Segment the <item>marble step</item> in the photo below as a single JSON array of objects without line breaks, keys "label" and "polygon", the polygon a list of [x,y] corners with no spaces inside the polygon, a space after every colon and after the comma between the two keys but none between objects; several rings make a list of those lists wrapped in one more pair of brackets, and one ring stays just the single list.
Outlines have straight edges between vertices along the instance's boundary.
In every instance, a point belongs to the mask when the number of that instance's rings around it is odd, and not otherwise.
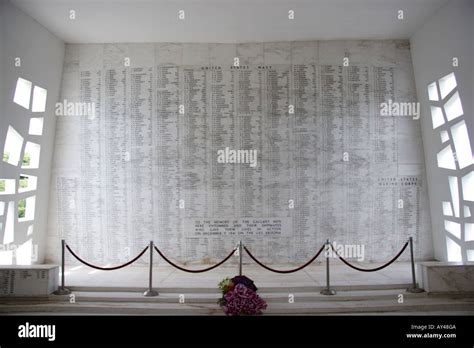
[{"label": "marble step", "polygon": [[[328,296],[322,295],[318,292],[297,292],[293,291],[285,292],[267,292],[259,291],[260,296],[265,299],[268,303],[288,302],[290,293],[293,296],[294,300],[300,302],[306,301],[310,302],[315,301],[354,301],[369,300],[373,298],[397,301],[399,294],[403,294],[404,298],[416,298],[428,296],[426,293],[417,293],[417,294],[405,292],[404,290],[391,289],[387,290],[340,291],[334,296]],[[142,292],[115,292],[111,293],[105,292],[88,292],[74,291],[75,301],[88,302],[99,302],[103,301],[112,302],[121,302],[172,303],[179,303],[180,295],[184,295],[184,299],[186,303],[216,303],[217,299],[221,297],[220,292],[208,293],[161,293],[156,297],[144,297]],[[59,296],[53,295],[48,298],[49,301],[69,301],[69,296]]]},{"label": "marble step", "polygon": [[[378,313],[415,312],[456,312],[474,312],[474,299],[431,298],[426,296],[415,298],[405,298],[404,303],[400,304],[390,299],[379,299],[375,297],[369,300],[337,301],[304,301],[291,303],[283,302],[270,303],[264,314],[273,315],[350,314]],[[55,313],[59,314],[66,313],[85,314],[136,315],[223,315],[222,311],[217,304],[205,303],[186,303],[182,304],[155,302],[78,302],[74,303],[53,301],[55,302],[24,303],[0,303],[0,313],[16,314]]]},{"label": "marble step", "polygon": [[268,307],[267,314],[279,315],[288,314],[343,314],[347,313],[352,314],[370,312],[376,312],[380,313],[389,312],[405,312],[418,311],[422,312],[439,311],[471,311],[474,315],[474,301],[443,299],[436,300],[425,298],[405,298],[404,303],[400,304],[391,300],[378,299],[374,300],[350,301],[327,302],[309,303],[311,302],[303,303],[295,302],[294,304],[284,303],[279,303]]},{"label": "marble step", "polygon": [[[73,292],[127,292],[136,292],[141,293],[145,291],[146,287],[141,286],[137,287],[109,286],[66,286]],[[333,285],[330,287],[338,291],[361,290],[381,290],[400,289],[404,290],[411,286],[411,284],[405,283],[401,283],[397,284],[372,284],[350,285]],[[164,287],[156,286],[153,288],[163,294],[166,293],[185,294],[192,293],[219,293],[217,286],[213,287],[197,287],[190,283],[189,286],[168,286]],[[259,285],[259,292],[263,292],[267,293],[274,292],[318,292],[324,288],[324,286],[271,286]]]}]

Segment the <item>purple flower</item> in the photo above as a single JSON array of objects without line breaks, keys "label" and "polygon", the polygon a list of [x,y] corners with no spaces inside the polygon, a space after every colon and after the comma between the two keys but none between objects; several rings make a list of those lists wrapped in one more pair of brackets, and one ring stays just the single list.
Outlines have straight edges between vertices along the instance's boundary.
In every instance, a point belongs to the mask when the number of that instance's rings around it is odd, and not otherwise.
[{"label": "purple flower", "polygon": [[225,305],[223,307],[226,314],[231,316],[240,315],[254,315],[261,314],[262,310],[266,309],[267,305],[265,301],[259,297],[257,293],[251,289],[240,283],[238,283],[233,290],[228,291],[224,296],[225,301]]}]

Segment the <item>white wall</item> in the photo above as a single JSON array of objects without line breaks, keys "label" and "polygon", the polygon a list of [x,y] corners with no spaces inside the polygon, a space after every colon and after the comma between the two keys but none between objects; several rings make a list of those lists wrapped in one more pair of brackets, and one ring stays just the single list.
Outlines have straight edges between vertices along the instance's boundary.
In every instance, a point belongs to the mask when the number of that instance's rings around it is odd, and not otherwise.
[{"label": "white wall", "polygon": [[[412,117],[385,117],[371,114],[371,110],[379,110],[382,100],[417,101],[408,40],[359,41],[315,41],[239,44],[68,44],[66,48],[61,98],[70,102],[95,103],[95,117],[79,115],[58,116],[49,220],[47,258],[58,260],[58,241],[64,237],[84,259],[100,264],[124,262],[129,256],[138,254],[152,237],[169,255],[183,260],[208,262],[208,258],[222,258],[241,239],[252,247],[252,252],[270,262],[305,262],[329,238],[337,243],[365,245],[365,260],[388,260],[398,251],[409,236],[414,236],[417,258],[432,259],[432,245],[420,126]],[[227,147],[234,149],[255,149],[258,153],[258,165],[219,163],[216,153]],[[275,220],[282,221],[270,234],[242,220]],[[233,227],[242,234],[221,233],[221,238],[211,237],[207,219],[213,225]],[[244,71],[230,68],[236,54],[246,67]],[[342,63],[345,54],[355,68],[324,67]],[[295,117],[287,117],[288,107],[295,100]],[[210,66],[217,67],[223,76],[202,69]],[[185,116],[178,116],[178,103],[184,104]],[[129,57],[130,67],[123,66],[124,57]],[[259,70],[259,65],[267,67],[268,73]],[[397,208],[401,197],[405,208]],[[342,161],[346,150],[350,159]],[[350,109],[345,106],[355,100]],[[180,209],[180,200],[186,204]]]},{"label": "white wall", "polygon": [[[469,0],[453,0],[443,7],[411,37],[411,47],[418,98],[421,104],[422,113],[421,120],[431,212],[435,258],[443,261],[447,260],[446,245],[442,207],[442,201],[448,201],[450,197],[447,175],[447,170],[437,168],[437,153],[443,148],[438,130],[433,130],[427,91],[428,84],[454,71],[456,76],[460,97],[463,103],[464,117],[468,130],[472,145],[474,145],[473,95],[474,75],[472,59],[474,55],[473,43],[474,39],[474,2]],[[472,222],[473,218],[466,218],[461,215],[457,222]],[[457,57],[459,61],[459,67],[453,67],[452,57]],[[474,206],[470,203],[471,213],[474,213]],[[471,166],[466,168],[466,172],[472,170]],[[474,249],[471,244],[470,249]]]},{"label": "white wall", "polygon": [[[1,89],[0,98],[0,152],[3,152],[8,126],[11,125],[24,137],[24,141],[31,141],[41,145],[41,152],[39,169],[33,170],[21,170],[21,173],[38,175],[38,189],[34,192],[0,196],[0,201],[15,201],[16,206],[19,199],[36,194],[36,209],[34,222],[33,245],[38,244],[38,263],[42,262],[44,258],[45,237],[46,233],[51,164],[55,131],[55,123],[54,106],[58,99],[64,54],[64,43],[31,18],[13,6],[7,1],[0,0],[0,72]],[[33,113],[14,103],[13,99],[16,83],[18,77],[24,78],[39,86],[47,89],[48,94],[45,113]],[[25,234],[30,223],[19,223],[15,217],[14,245],[18,245],[30,238]],[[29,122],[31,117],[44,117],[44,127],[42,136],[36,136],[28,135]],[[0,160],[0,177],[18,179],[19,169]],[[14,64],[15,57],[21,58],[21,66],[16,68]],[[0,219],[4,222],[5,214]],[[0,238],[0,245],[4,241]],[[3,239],[3,232],[0,236]]]}]

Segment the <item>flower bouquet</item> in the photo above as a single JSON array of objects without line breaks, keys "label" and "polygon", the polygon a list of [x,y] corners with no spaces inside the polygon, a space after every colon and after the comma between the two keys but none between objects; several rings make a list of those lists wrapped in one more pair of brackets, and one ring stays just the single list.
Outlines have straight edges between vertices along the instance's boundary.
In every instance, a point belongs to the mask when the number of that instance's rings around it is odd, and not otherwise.
[{"label": "flower bouquet", "polygon": [[222,297],[218,301],[226,314],[230,316],[245,315],[255,315],[262,314],[262,310],[266,309],[267,304],[257,293],[257,288],[252,280],[245,276],[236,276],[231,279],[227,277],[221,281],[218,285],[222,293]]}]

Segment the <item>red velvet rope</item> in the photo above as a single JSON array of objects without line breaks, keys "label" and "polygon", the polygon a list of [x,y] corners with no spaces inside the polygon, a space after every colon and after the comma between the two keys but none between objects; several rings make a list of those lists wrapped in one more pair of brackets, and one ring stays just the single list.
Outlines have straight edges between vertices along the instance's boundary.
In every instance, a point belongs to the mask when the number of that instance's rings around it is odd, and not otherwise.
[{"label": "red velvet rope", "polygon": [[359,271],[366,272],[372,272],[380,270],[390,265],[391,264],[403,253],[407,246],[408,246],[409,242],[407,241],[401,250],[389,261],[385,264],[381,266],[371,269],[366,269],[355,266],[351,264],[339,255],[335,249],[334,248],[332,244],[331,243],[331,247],[340,260],[348,266]]},{"label": "red velvet rope", "polygon": [[[326,245],[323,245],[316,254],[316,255],[303,265],[294,269],[286,270],[277,270],[266,265],[261,262],[244,246],[245,250],[252,260],[262,267],[272,272],[284,274],[296,272],[306,267],[314,261],[321,253],[324,249]],[[91,264],[82,259],[66,244],[66,247],[71,254],[80,262],[92,268],[106,271],[119,269],[128,266],[136,261],[148,250],[149,246],[145,247],[141,253],[131,260],[124,264],[112,267],[102,267]],[[330,244],[332,249],[341,261],[351,268],[364,272],[372,272],[380,270],[388,266],[398,259],[408,246],[409,242],[407,241],[400,251],[389,261],[384,265],[371,269],[366,269],[355,266],[351,264],[337,253],[337,252],[332,244]],[[218,263],[210,267],[197,270],[192,270],[184,268],[174,263],[170,260],[155,246],[153,247],[164,260],[172,266],[182,271],[190,273],[199,273],[206,272],[218,267],[227,261],[234,253],[236,249],[232,250],[227,257]]]},{"label": "red velvet rope", "polygon": [[111,267],[102,267],[93,265],[87,262],[80,258],[77,254],[73,252],[71,248],[66,243],[66,247],[69,251],[77,260],[86,265],[90,267],[95,269],[107,271],[112,270],[116,270],[127,266],[135,262],[136,261],[148,250],[149,246],[145,247],[143,251],[133,259],[122,265]]},{"label": "red velvet rope", "polygon": [[232,250],[229,254],[228,256],[218,263],[210,267],[204,269],[194,270],[187,269],[180,266],[174,263],[170,260],[155,246],[154,247],[155,249],[162,258],[168,263],[172,266],[182,271],[190,273],[199,273],[206,272],[218,267],[224,263],[233,255],[236,250],[236,249]]},{"label": "red velvet rope", "polygon": [[272,272],[284,274],[296,272],[304,268],[313,262],[320,254],[324,249],[325,245],[323,245],[319,250],[316,255],[303,265],[297,268],[289,270],[278,270],[265,265],[261,262],[254,256],[251,253],[244,245],[244,248],[247,253],[252,259],[254,261],[259,265],[264,268]]}]

